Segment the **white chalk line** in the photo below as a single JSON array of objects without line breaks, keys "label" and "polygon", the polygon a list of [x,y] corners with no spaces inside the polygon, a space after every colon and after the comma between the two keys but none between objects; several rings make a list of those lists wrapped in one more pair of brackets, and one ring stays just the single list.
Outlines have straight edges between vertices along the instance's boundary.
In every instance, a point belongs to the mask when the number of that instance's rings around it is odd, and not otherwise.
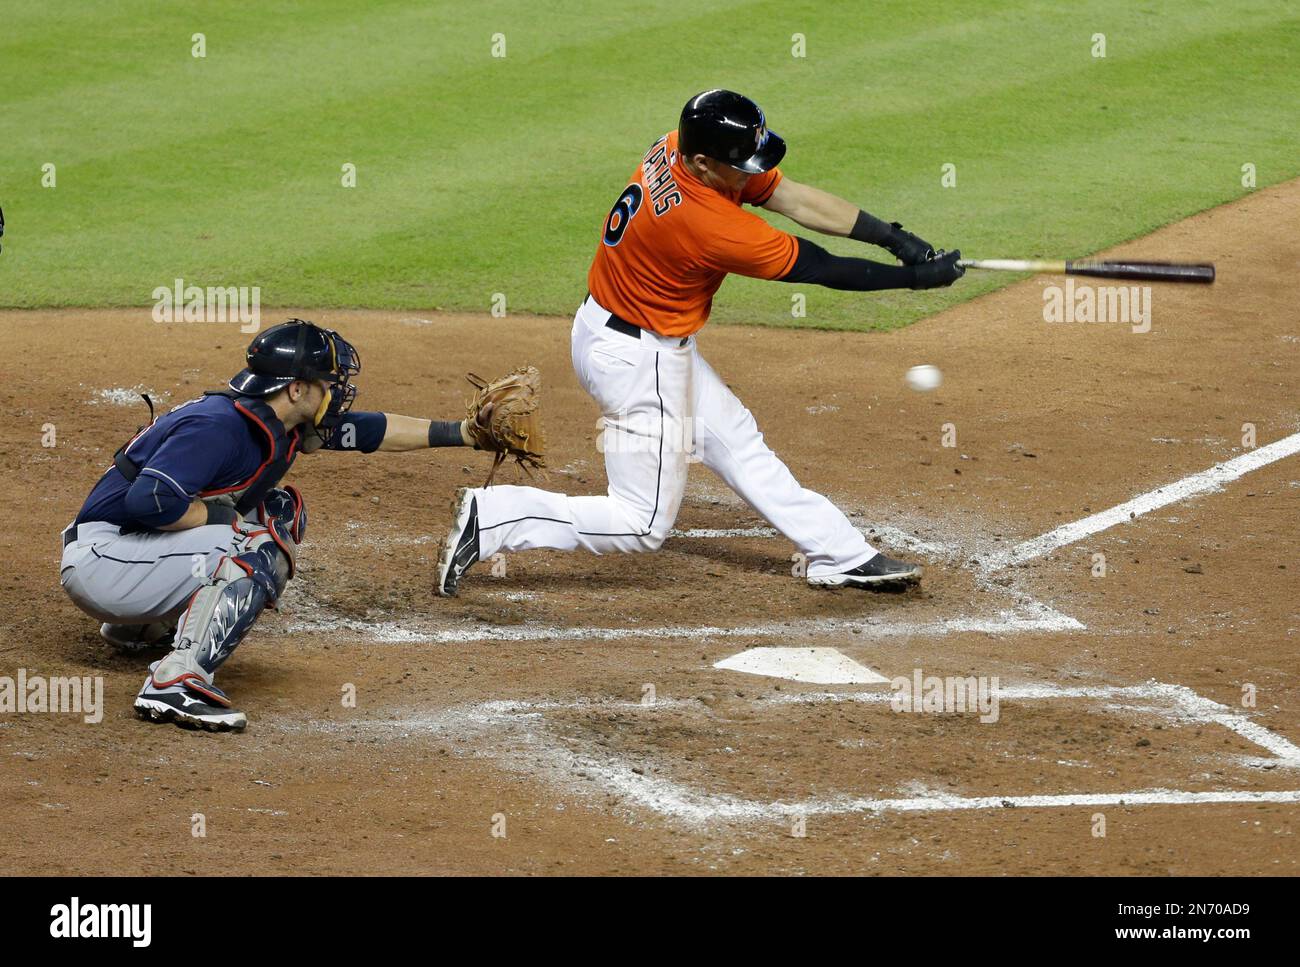
[{"label": "white chalk line", "polygon": [[1253,471],[1300,452],[1300,433],[1296,433],[1213,466],[1205,470],[1143,494],[1103,511],[1067,524],[1001,552],[991,555],[985,562],[986,570],[997,570],[1029,561],[1119,524],[1190,497],[1222,489],[1223,485]]},{"label": "white chalk line", "polygon": [[611,641],[646,639],[754,638],[775,637],[786,639],[859,633],[868,639],[930,637],[964,633],[1013,634],[1034,631],[1056,632],[1087,629],[1084,624],[1039,602],[980,618],[954,618],[929,621],[841,618],[828,618],[729,626],[704,626],[694,625],[587,627],[525,624],[519,625],[440,628],[399,621],[371,621],[341,617],[308,619],[288,624],[288,633],[330,633],[349,632],[365,639],[388,644],[463,644],[483,642],[576,641]]},{"label": "white chalk line", "polygon": [[[1300,433],[1296,433],[1140,495],[1106,510],[1066,524],[1009,548],[982,556],[981,570],[988,573],[1032,560],[1097,533],[1182,500],[1222,489],[1224,485],[1242,476],[1300,452]],[[927,542],[901,529],[883,525],[868,527],[854,525],[864,534],[877,536],[887,544],[936,559],[952,558],[955,550],[952,544]],[[731,529],[695,529],[672,532],[675,537],[694,538],[775,537],[778,532],[769,526]]]},{"label": "white chalk line", "polygon": [[[1104,701],[1112,708],[1118,708],[1121,701],[1134,702],[1165,709],[1174,717],[1202,724],[1218,724],[1277,756],[1277,764],[1300,767],[1300,747],[1228,706],[1202,696],[1187,686],[1152,681],[1136,686],[1062,686],[1044,683],[998,688],[997,695],[1000,701],[1028,701],[1044,699],[1091,699]],[[768,701],[787,704],[815,704],[823,702],[869,702],[888,703],[892,697],[888,691],[841,693],[828,692],[792,693],[774,697]]]},{"label": "white chalk line", "polygon": [[863,799],[771,805],[778,816],[785,817],[831,813],[938,812],[1003,808],[1044,808],[1122,806],[1262,803],[1300,803],[1300,790],[1266,791],[1214,791],[1198,792],[1164,789],[1153,789],[1122,793],[1057,794],[1016,796],[967,797],[930,796],[895,799]]},{"label": "white chalk line", "polygon": [[[923,555],[932,560],[952,558],[958,553],[953,545],[926,541],[898,528],[887,525],[854,525],[856,529],[869,538],[878,538],[890,546]],[[768,539],[780,536],[775,527],[753,526],[741,528],[696,528],[671,530],[668,537],[683,539],[721,539],[754,538]],[[380,546],[397,545],[419,545],[433,543],[437,538],[432,535],[395,534],[391,536],[376,537],[373,527],[349,520],[345,525],[349,531],[366,530],[366,543]]]},{"label": "white chalk line", "polygon": [[[854,525],[857,530],[869,538],[876,537],[892,547],[923,555],[931,559],[946,559],[955,555],[955,548],[950,544],[929,542],[915,536],[904,530],[888,525]],[[780,533],[773,527],[754,526],[745,528],[695,528],[670,531],[669,537],[694,539],[775,538]]]},{"label": "white chalk line", "polygon": [[[365,724],[371,728],[407,736],[423,732],[437,735],[493,732],[492,751],[508,768],[540,775],[551,784],[584,792],[589,781],[604,794],[666,818],[696,824],[724,821],[772,820],[802,816],[1063,807],[1271,803],[1300,802],[1300,790],[1221,790],[1195,791],[1158,788],[1119,793],[1080,793],[962,797],[940,793],[888,798],[837,796],[768,802],[700,791],[681,781],[647,773],[633,761],[604,750],[581,749],[555,735],[545,717],[551,711],[629,712],[648,713],[701,708],[696,700],[662,699],[650,704],[611,700],[545,701],[535,702],[499,700],[456,707],[435,714]],[[1101,700],[1112,711],[1159,712],[1190,723],[1220,724],[1278,756],[1265,762],[1300,768],[1300,747],[1238,713],[1183,686],[1152,681],[1135,686],[1060,686],[1049,683],[1033,683],[999,688],[999,699],[1017,701],[1086,699]],[[842,693],[825,692],[784,695],[767,700],[774,703],[859,702],[889,703],[891,693],[879,689]],[[336,730],[339,724],[317,722],[309,727]],[[519,743],[516,756],[509,740]]]},{"label": "white chalk line", "polygon": [[[1201,695],[1188,686],[1152,681],[1136,685],[1069,686],[1052,683],[1030,683],[998,687],[998,701],[1097,700],[1116,710],[1131,708],[1146,712],[1163,711],[1184,722],[1220,725],[1272,753],[1277,764],[1300,767],[1300,746],[1227,706]],[[663,699],[647,705],[612,700],[515,702],[505,701],[482,703],[479,707],[492,709],[497,713],[542,712],[560,709],[573,710],[679,709],[698,706],[693,700]],[[847,702],[889,704],[893,693],[880,689],[863,690],[847,692],[812,692],[784,693],[763,698],[766,704],[814,704]]]},{"label": "white chalk line", "polygon": [[[317,607],[317,617],[290,623],[287,630],[292,633],[350,633],[364,639],[389,644],[469,644],[483,642],[578,641],[612,641],[648,639],[749,638],[860,634],[873,638],[933,637],[964,633],[993,635],[1087,630],[1083,623],[1023,593],[990,585],[987,590],[1012,598],[1013,606],[982,617],[962,617],[929,621],[879,619],[874,617],[753,623],[739,626],[652,625],[646,626],[583,627],[529,624],[502,626],[442,627],[427,622],[359,619],[327,614]],[[905,547],[933,558],[953,558],[958,554],[954,545],[923,541],[896,527],[876,526],[873,535],[863,526],[859,530],[882,539],[891,546]],[[692,529],[672,532],[678,537],[691,538],[777,537],[778,531],[769,527],[725,529]]]},{"label": "white chalk line", "polygon": [[[669,819],[695,825],[723,822],[776,820],[815,816],[909,812],[939,812],[1009,808],[1049,808],[1103,806],[1179,805],[1221,803],[1300,802],[1300,791],[1215,791],[1199,792],[1165,789],[1140,790],[1126,793],[1103,793],[964,797],[939,794],[915,797],[887,798],[834,796],[790,801],[763,802],[731,795],[703,793],[675,780],[634,770],[635,763],[610,754],[598,756],[567,747],[540,731],[528,731],[521,737],[526,755],[503,757],[507,767],[517,769],[522,761],[536,762],[554,785],[566,786],[582,793],[583,773],[603,797],[614,796],[623,808],[636,807]],[[422,724],[437,734],[457,727],[454,718],[440,717]],[[400,727],[420,727],[420,723],[401,722]]]}]

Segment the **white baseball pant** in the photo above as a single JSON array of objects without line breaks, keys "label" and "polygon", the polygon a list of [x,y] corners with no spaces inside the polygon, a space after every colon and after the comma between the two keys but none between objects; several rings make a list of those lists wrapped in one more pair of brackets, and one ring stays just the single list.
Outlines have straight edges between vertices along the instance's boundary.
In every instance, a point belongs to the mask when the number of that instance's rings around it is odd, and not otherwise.
[{"label": "white baseball pant", "polygon": [[206,582],[223,557],[244,553],[249,542],[247,536],[226,524],[204,526],[178,531],[138,531],[122,535],[119,527],[102,521],[79,525],[73,540],[64,547],[61,562],[61,584],[75,604],[84,612],[101,621],[122,624],[174,621],[184,610],[195,591]]},{"label": "white baseball pant", "polygon": [[702,462],[805,554],[809,578],[838,573],[857,567],[878,553],[827,498],[804,488],[766,444],[754,418],[698,352],[695,338],[663,337],[642,330],[639,338],[605,326],[611,314],[588,296],[575,315],[571,341],[572,363],[582,385],[602,409],[604,428],[601,435],[608,481],[608,495],[574,497],[530,487],[502,486],[475,489],[480,527],[480,561],[502,551],[547,548],[570,551],[580,548],[595,553],[657,551],[673,527],[684,493],[689,462]]}]

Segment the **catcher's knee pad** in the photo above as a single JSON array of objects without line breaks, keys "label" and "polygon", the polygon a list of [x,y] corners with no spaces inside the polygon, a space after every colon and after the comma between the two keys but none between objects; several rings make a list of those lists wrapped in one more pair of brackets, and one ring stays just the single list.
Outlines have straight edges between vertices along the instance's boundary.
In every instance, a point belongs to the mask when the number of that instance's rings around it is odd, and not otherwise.
[{"label": "catcher's knee pad", "polygon": [[218,702],[228,704],[221,694],[210,689],[214,673],[230,656],[267,605],[273,605],[286,585],[290,571],[289,559],[268,532],[258,532],[244,554],[223,558],[210,578],[193,596],[177,627],[174,650],[153,670],[155,686],[182,684]]},{"label": "catcher's knee pad", "polygon": [[278,586],[272,598],[277,599],[286,581],[296,574],[296,556],[301,534],[305,531],[305,509],[299,494],[295,502],[292,495],[286,492],[284,497],[277,497],[273,505],[263,501],[254,512],[256,518],[255,522],[246,521],[242,531],[247,539],[246,550],[239,558],[252,560],[251,555],[262,554],[278,577]]},{"label": "catcher's knee pad", "polygon": [[303,544],[307,523],[307,513],[304,500],[300,491],[291,484],[284,487],[272,489],[260,503],[257,509],[257,521],[265,526],[273,520],[278,520],[283,526],[284,530],[296,546]]}]

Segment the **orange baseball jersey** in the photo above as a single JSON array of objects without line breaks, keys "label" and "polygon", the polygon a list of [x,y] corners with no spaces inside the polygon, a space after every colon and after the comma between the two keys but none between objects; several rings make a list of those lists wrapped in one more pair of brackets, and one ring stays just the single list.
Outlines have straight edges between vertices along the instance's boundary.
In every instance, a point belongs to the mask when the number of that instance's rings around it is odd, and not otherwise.
[{"label": "orange baseball jersey", "polygon": [[759,205],[768,200],[783,176],[777,168],[751,177],[741,192],[721,192],[707,186],[686,169],[677,152],[678,133],[673,130],[653,144],[607,218],[588,277],[589,292],[600,305],[626,320],[665,336],[686,336],[697,332],[708,320],[713,296],[729,272],[770,280],[780,278],[792,268],[798,249],[795,238],[740,207],[744,203]]}]

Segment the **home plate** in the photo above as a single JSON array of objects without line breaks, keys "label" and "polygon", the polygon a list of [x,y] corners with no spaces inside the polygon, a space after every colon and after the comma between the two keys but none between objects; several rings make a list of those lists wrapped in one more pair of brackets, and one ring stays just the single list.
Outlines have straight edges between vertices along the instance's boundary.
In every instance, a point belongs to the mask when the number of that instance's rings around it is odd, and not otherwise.
[{"label": "home plate", "polygon": [[761,647],[747,650],[715,663],[714,668],[817,684],[871,684],[888,682],[887,678],[845,656],[836,649],[823,647]]}]

